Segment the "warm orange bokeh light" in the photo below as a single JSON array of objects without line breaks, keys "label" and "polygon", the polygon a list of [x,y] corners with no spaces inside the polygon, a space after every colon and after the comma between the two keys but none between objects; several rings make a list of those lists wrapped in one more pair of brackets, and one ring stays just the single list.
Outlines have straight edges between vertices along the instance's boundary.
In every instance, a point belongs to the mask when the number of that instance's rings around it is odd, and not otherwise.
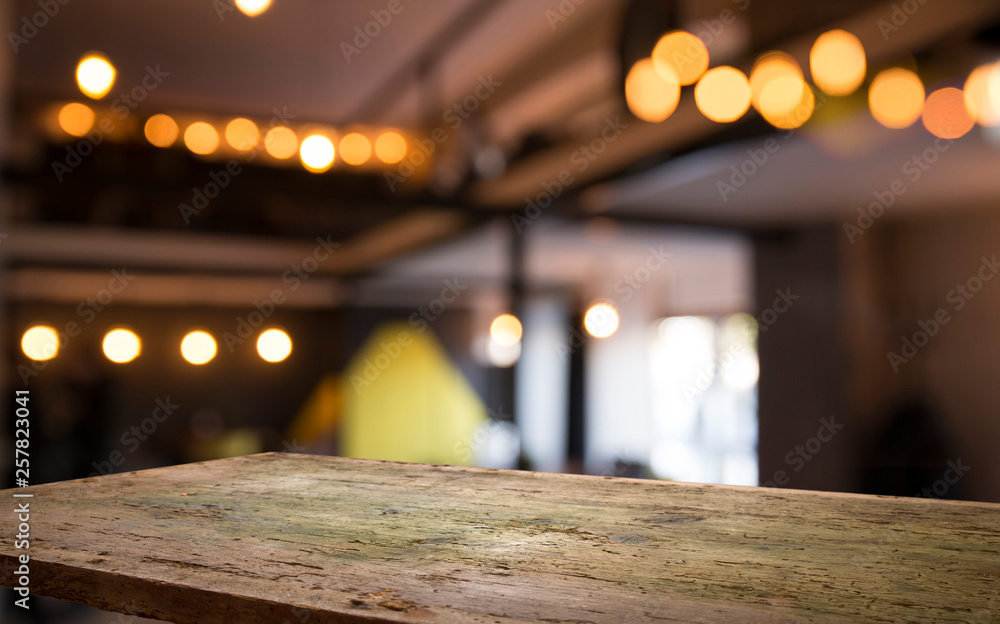
[{"label": "warm orange bokeh light", "polygon": [[270,129],[265,136],[264,142],[267,153],[271,156],[277,159],[287,159],[294,155],[298,150],[298,140],[294,132],[289,128],[281,126]]},{"label": "warm orange bokeh light", "polygon": [[813,81],[822,91],[835,96],[845,96],[855,91],[864,81],[866,70],[866,58],[864,49],[859,39],[855,35],[840,29],[826,32],[818,37],[810,51],[810,69]]},{"label": "warm orange bokeh light", "polygon": [[68,103],[59,110],[58,117],[58,121],[59,125],[64,131],[72,136],[81,137],[85,135],[93,127],[95,119],[95,112],[89,107],[80,103]]},{"label": "warm orange bokeh light", "polygon": [[707,71],[698,82],[694,92],[696,103],[699,109],[707,118],[720,123],[731,122],[740,118],[750,108],[751,96],[750,85],[748,79],[740,70],[727,66],[720,66]]},{"label": "warm orange bokeh light", "polygon": [[654,69],[668,82],[678,82],[681,86],[695,83],[705,72],[709,65],[709,53],[704,43],[697,36],[685,31],[673,31],[661,37],[652,52],[652,60]]},{"label": "warm orange bokeh light", "polygon": [[889,128],[897,129],[909,127],[919,118],[924,107],[924,87],[919,77],[911,71],[899,67],[881,71],[874,79],[869,90],[869,104],[873,117],[881,124]]},{"label": "warm orange bokeh light", "polygon": [[144,127],[144,133],[148,141],[154,146],[163,148],[171,146],[176,140],[179,134],[179,126],[172,118],[164,114],[156,114],[149,118]]},{"label": "warm orange bokeh light", "polygon": [[638,118],[648,122],[655,123],[662,122],[674,112],[679,101],[680,93],[680,84],[666,80],[654,69],[652,60],[647,57],[636,62],[629,72],[625,82],[625,91],[626,101],[631,112]]},{"label": "warm orange bokeh light", "polygon": [[372,152],[371,142],[363,135],[359,133],[351,133],[344,136],[340,142],[340,155],[342,160],[351,165],[361,165],[368,161]]},{"label": "warm orange bokeh light", "polygon": [[[760,111],[760,99],[763,92],[768,85],[777,79],[790,77],[802,80],[803,76],[801,69],[796,61],[786,53],[778,51],[772,51],[758,57],[751,72],[749,79],[751,90],[751,102],[754,108]],[[786,103],[785,108],[792,109],[800,98],[790,97],[791,101]],[[775,97],[776,92],[771,97]]]},{"label": "warm orange bokeh light", "polygon": [[375,146],[375,152],[377,157],[383,162],[387,164],[394,164],[400,161],[406,156],[407,146],[405,139],[399,134],[395,132],[389,131],[383,133],[376,139]]},{"label": "warm orange bokeh light", "polygon": [[971,73],[964,86],[964,94],[966,107],[969,113],[979,124],[990,127],[1000,125],[1000,62],[995,62],[978,67]]},{"label": "warm orange bokeh light", "polygon": [[218,133],[213,126],[205,122],[196,122],[187,127],[184,133],[184,143],[189,150],[197,154],[202,155],[210,154],[216,150],[219,144],[219,138]]},{"label": "warm orange bokeh light", "polygon": [[946,139],[957,139],[970,131],[975,123],[965,106],[965,97],[963,91],[955,88],[948,87],[937,90],[931,93],[926,100],[921,118],[925,128],[935,136]]},{"label": "warm orange bokeh light", "polygon": [[236,150],[247,151],[254,148],[258,144],[260,137],[260,133],[255,123],[248,119],[242,118],[237,118],[230,121],[225,128],[225,137],[228,144]]}]

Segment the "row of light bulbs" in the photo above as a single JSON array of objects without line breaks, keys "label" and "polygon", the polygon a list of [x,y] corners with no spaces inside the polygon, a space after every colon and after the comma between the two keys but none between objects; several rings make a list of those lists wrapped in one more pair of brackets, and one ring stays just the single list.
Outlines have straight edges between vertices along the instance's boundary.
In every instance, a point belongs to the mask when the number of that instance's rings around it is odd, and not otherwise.
[{"label": "row of light bulbs", "polygon": [[[255,121],[242,117],[226,121],[197,119],[179,120],[165,114],[155,114],[146,120],[143,129],[146,140],[153,146],[167,148],[177,145],[179,138],[185,147],[196,155],[205,156],[221,153],[226,146],[236,153],[247,153],[261,146],[270,157],[280,161],[289,159],[298,154],[303,166],[311,172],[321,173],[331,168],[337,157],[351,167],[376,163],[375,158],[383,165],[393,165],[403,160],[408,150],[406,138],[394,129],[377,132],[352,131],[342,135],[330,128],[304,124],[297,130],[284,123],[266,129]],[[113,87],[118,72],[103,54],[91,52],[84,56],[77,66],[76,81],[82,93],[95,100],[105,97]],[[92,107],[80,102],[69,102],[57,110],[56,119],[59,128],[72,137],[83,137],[94,128],[98,116]]]},{"label": "row of light bulbs", "polygon": [[[490,360],[497,365],[509,366],[518,360],[523,329],[520,320],[514,315],[505,313],[495,317],[490,326]],[[38,324],[30,327],[23,333],[20,344],[23,354],[34,361],[47,361],[53,359],[59,354],[60,338],[58,331],[49,325]],[[103,353],[110,361],[120,364],[128,363],[139,357],[142,351],[142,341],[136,333],[128,328],[113,328],[106,333],[102,342]],[[206,364],[214,359],[218,351],[217,342],[211,334],[202,330],[192,330],[184,336],[180,344],[180,353],[187,362],[196,365]],[[256,343],[256,349],[261,358],[270,363],[282,362],[290,356],[292,349],[292,340],[286,332],[277,328],[269,328],[260,333]],[[606,303],[596,303],[587,310],[584,319],[584,327],[590,335],[596,338],[607,338],[616,332],[619,321],[618,314],[613,305]]]},{"label": "row of light bulbs", "polygon": [[[23,333],[20,344],[23,353],[30,359],[37,361],[47,361],[57,357],[60,347],[60,337],[56,329],[50,326],[41,324],[30,327]],[[115,328],[106,333],[102,342],[102,349],[105,356],[114,363],[123,364],[131,362],[141,355],[142,349],[142,341],[136,333],[126,328]],[[180,342],[180,353],[187,362],[194,365],[205,365],[214,359],[218,351],[216,340],[210,333],[202,330],[195,330],[187,333]],[[260,357],[270,363],[282,362],[290,356],[292,349],[291,337],[283,330],[276,328],[270,328],[262,332],[257,339],[256,348]]]},{"label": "row of light bulbs", "polygon": [[[666,120],[678,106],[681,86],[695,84],[694,93],[697,108],[712,121],[725,123],[737,121],[752,107],[777,129],[798,128],[810,118],[815,108],[815,94],[795,59],[781,51],[767,52],[757,58],[749,77],[732,66],[721,66],[709,69],[709,53],[703,41],[689,32],[677,30],[661,36],[650,57],[637,60],[627,75],[625,85],[626,102],[634,115],[648,122],[657,123]],[[883,70],[872,79],[868,94],[869,107],[874,118],[888,128],[899,129],[911,126],[919,119],[932,135],[953,140],[969,132],[976,123],[990,127],[1000,125],[1000,61],[977,67],[968,77],[963,89],[945,87],[926,95],[923,83],[914,71],[898,67]],[[819,35],[810,51],[810,75],[816,87],[828,96],[845,96],[855,92],[864,82],[867,70],[865,50],[860,40],[852,33],[837,29]]]}]

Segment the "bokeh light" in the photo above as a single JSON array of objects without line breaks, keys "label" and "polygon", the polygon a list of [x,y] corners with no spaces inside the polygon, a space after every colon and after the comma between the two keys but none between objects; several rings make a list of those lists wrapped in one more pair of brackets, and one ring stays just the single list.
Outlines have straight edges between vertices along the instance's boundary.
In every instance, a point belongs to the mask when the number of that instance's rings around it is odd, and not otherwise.
[{"label": "bokeh light", "polygon": [[697,81],[705,72],[709,65],[709,54],[707,48],[700,38],[686,31],[673,31],[662,36],[654,47],[651,58],[654,68],[666,82],[676,82],[680,85],[689,85]]},{"label": "bokeh light", "polygon": [[35,325],[26,330],[22,336],[21,343],[22,352],[29,358],[36,361],[45,361],[53,359],[59,352],[59,339],[57,331],[49,325]]},{"label": "bokeh light", "polygon": [[209,333],[200,330],[196,330],[188,333],[182,340],[180,349],[184,359],[190,363],[196,365],[202,365],[212,360],[215,356],[217,352],[217,345],[215,340]]},{"label": "bokeh light", "polygon": [[816,39],[810,53],[810,69],[813,81],[819,89],[833,96],[845,96],[855,91],[863,83],[866,72],[866,57],[864,48],[859,39],[851,33],[839,29],[825,32]]},{"label": "bokeh light", "polygon": [[237,118],[232,120],[226,125],[224,133],[227,142],[232,148],[242,151],[247,151],[256,147],[260,139],[260,133],[256,124],[251,120],[244,118]]},{"label": "bokeh light", "polygon": [[342,160],[351,165],[361,165],[368,161],[372,152],[371,142],[363,135],[359,133],[349,133],[342,138],[339,145],[340,149],[339,153]]},{"label": "bokeh light", "polygon": [[270,363],[277,363],[285,360],[290,354],[292,350],[292,342],[290,337],[287,333],[279,329],[274,328],[263,331],[258,338],[256,345],[257,351],[261,358]]},{"label": "bokeh light", "polygon": [[271,156],[277,159],[286,159],[292,157],[298,150],[298,140],[294,132],[290,128],[282,126],[278,126],[271,129],[266,133],[264,141],[266,151]]},{"label": "bokeh light", "polygon": [[235,0],[235,4],[238,9],[246,15],[250,17],[254,17],[261,14],[267,10],[271,4],[271,0]]},{"label": "bokeh light", "polygon": [[611,304],[605,303],[598,303],[592,305],[586,312],[584,318],[584,326],[587,332],[592,336],[596,338],[605,338],[611,336],[617,331],[619,324],[619,316],[617,311]]},{"label": "bokeh light", "polygon": [[170,116],[163,114],[156,114],[149,118],[144,127],[144,133],[148,141],[153,145],[157,147],[165,148],[173,145],[179,134],[179,126]]},{"label": "bokeh light", "polygon": [[511,314],[504,314],[497,316],[492,322],[490,328],[490,339],[502,346],[511,346],[519,342],[522,336],[522,325],[518,318]]},{"label": "bokeh light", "polygon": [[219,138],[218,133],[213,126],[205,122],[196,122],[187,127],[184,133],[184,142],[187,148],[195,154],[204,155],[210,154],[216,150],[219,144]]},{"label": "bokeh light", "polygon": [[310,171],[316,173],[320,173],[327,170],[332,166],[335,156],[335,149],[332,142],[325,136],[318,134],[313,134],[308,136],[303,140],[299,150],[301,160],[305,168]]},{"label": "bokeh light", "polygon": [[698,82],[694,90],[695,100],[698,108],[708,119],[721,123],[732,122],[743,116],[750,107],[751,99],[750,85],[746,75],[739,70],[728,66],[721,66],[712,69],[705,73]]},{"label": "bokeh light", "polygon": [[128,363],[138,357],[141,351],[141,342],[138,336],[133,332],[127,329],[115,329],[108,332],[105,336],[102,343],[102,348],[105,355],[110,361],[117,363]]},{"label": "bokeh light", "polygon": [[398,133],[391,131],[383,132],[376,140],[375,145],[375,152],[377,157],[383,162],[387,164],[394,164],[401,161],[406,156],[407,147],[405,139]]},{"label": "bokeh light", "polygon": [[[751,90],[751,101],[754,108],[760,111],[760,99],[766,87],[776,80],[783,78],[795,78],[802,81],[803,77],[801,69],[796,61],[789,54],[779,51],[771,51],[758,57],[751,72],[749,79]],[[791,94],[787,106],[789,110],[799,101]]]},{"label": "bokeh light", "polygon": [[626,101],[631,112],[638,118],[651,123],[661,122],[671,115],[676,108],[680,97],[680,87],[678,83],[666,80],[654,68],[652,60],[645,57],[634,64],[626,77],[625,86]]},{"label": "bokeh light", "polygon": [[995,62],[977,67],[970,75],[963,89],[967,111],[979,124],[989,127],[1000,125],[1000,62]]},{"label": "bokeh light", "polygon": [[801,78],[793,76],[781,76],[767,83],[762,91],[760,99],[760,113],[767,121],[777,128],[784,129],[794,129],[805,123],[811,116],[814,110],[815,98],[809,85]]},{"label": "bokeh light", "polygon": [[892,68],[880,72],[874,79],[869,89],[869,104],[872,115],[883,126],[894,129],[907,128],[920,118],[924,106],[925,92],[920,78],[912,71],[901,68]]},{"label": "bokeh light", "polygon": [[77,137],[81,137],[91,130],[94,124],[95,118],[95,113],[91,108],[81,103],[69,103],[60,108],[58,115],[58,121],[59,125],[67,134]]},{"label": "bokeh light", "polygon": [[946,139],[957,139],[970,131],[976,123],[966,108],[965,97],[962,90],[952,87],[948,87],[934,91],[927,97],[921,117],[924,127],[935,136]]},{"label": "bokeh light", "polygon": [[116,71],[113,65],[102,55],[94,53],[84,56],[78,64],[76,72],[76,78],[78,86],[85,95],[94,99],[99,99],[105,96],[113,86],[116,78]]}]

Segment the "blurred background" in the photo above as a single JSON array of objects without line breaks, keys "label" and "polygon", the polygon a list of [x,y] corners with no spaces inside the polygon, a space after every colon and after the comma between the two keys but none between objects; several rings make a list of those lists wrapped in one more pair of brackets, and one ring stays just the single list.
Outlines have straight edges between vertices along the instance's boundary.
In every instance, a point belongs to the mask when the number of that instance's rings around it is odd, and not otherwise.
[{"label": "blurred background", "polygon": [[1000,502],[1000,327],[1000,215],[1000,5],[993,1],[593,0],[149,0],[15,0],[0,9],[7,46],[0,62],[0,274],[7,406],[0,444],[6,487],[12,484],[14,391],[30,393],[32,484],[268,451],[279,451],[688,481]]}]

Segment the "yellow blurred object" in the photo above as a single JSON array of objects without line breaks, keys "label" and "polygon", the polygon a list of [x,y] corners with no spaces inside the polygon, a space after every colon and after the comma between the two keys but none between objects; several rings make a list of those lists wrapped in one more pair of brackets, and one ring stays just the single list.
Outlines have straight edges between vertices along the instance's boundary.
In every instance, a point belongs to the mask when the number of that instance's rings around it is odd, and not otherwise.
[{"label": "yellow blurred object", "polygon": [[368,161],[371,155],[372,149],[370,141],[364,135],[357,133],[350,133],[343,137],[340,142],[340,154],[342,159],[347,163],[351,165],[361,165]]},{"label": "yellow blurred object", "polygon": [[486,407],[430,331],[420,332],[411,324],[395,322],[381,326],[370,336],[346,369],[342,455],[350,457],[447,464],[468,464],[474,457],[467,451],[473,444],[475,431],[486,421]]},{"label": "yellow blurred object", "polygon": [[116,77],[116,69],[101,53],[91,53],[84,56],[79,63],[76,72],[76,78],[78,86],[85,95],[94,99],[99,99],[105,96],[113,87]]},{"label": "yellow blurred object", "polygon": [[251,120],[244,118],[237,118],[232,120],[226,125],[224,133],[227,143],[233,148],[240,151],[247,151],[256,147],[260,139],[260,133],[256,124]]},{"label": "yellow blurred object", "polygon": [[321,378],[300,409],[287,434],[289,441],[293,444],[313,446],[320,440],[332,436],[338,429],[342,421],[346,392],[344,382],[338,374],[330,373]]},{"label": "yellow blurred object", "polygon": [[210,154],[215,151],[219,144],[219,138],[218,133],[214,127],[208,123],[204,122],[194,122],[185,131],[183,136],[184,142],[187,148],[194,153],[201,155],[205,155]]}]

